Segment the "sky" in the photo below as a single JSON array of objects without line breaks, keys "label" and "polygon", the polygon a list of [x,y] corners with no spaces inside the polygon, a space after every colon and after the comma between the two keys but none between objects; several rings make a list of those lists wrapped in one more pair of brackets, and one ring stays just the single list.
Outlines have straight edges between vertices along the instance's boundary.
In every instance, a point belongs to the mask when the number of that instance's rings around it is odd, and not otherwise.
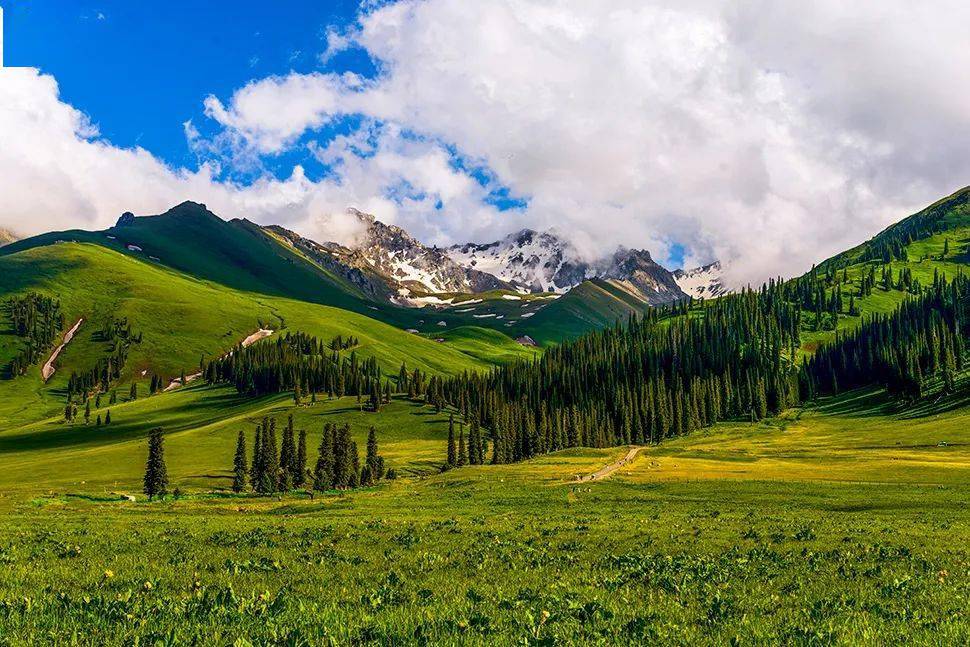
[{"label": "sky", "polygon": [[555,229],[591,257],[621,245],[644,248],[670,267],[723,260],[735,285],[801,273],[813,263],[869,237],[880,229],[970,182],[970,54],[965,35],[970,3],[947,0],[857,2],[773,0],[645,2],[641,0],[435,0],[295,2],[98,2],[0,0],[4,10],[4,67],[0,69],[0,224],[26,236],[52,229],[108,227],[124,211],[153,215],[187,199],[204,202],[218,215],[284,225],[316,239],[350,242],[360,231],[344,211],[352,206],[407,229],[429,244],[491,241],[520,228]]}]

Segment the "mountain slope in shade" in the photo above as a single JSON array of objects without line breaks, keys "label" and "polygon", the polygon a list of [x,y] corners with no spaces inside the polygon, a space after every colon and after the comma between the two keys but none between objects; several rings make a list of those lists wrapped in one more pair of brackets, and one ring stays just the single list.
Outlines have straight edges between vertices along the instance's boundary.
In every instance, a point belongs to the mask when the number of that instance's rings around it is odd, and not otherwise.
[{"label": "mountain slope in shade", "polygon": [[707,265],[687,270],[680,269],[673,271],[673,276],[680,289],[689,296],[696,298],[712,298],[724,295],[731,291],[725,285],[723,268],[719,260]]}]

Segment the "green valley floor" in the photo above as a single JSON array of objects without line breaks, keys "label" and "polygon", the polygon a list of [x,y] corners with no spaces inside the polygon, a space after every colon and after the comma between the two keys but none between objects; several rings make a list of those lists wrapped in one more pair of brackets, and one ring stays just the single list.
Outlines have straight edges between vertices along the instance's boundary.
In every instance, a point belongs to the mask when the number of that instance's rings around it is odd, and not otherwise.
[{"label": "green valley floor", "polygon": [[[629,448],[567,450],[518,465],[466,467],[438,474],[445,447],[447,416],[400,398],[378,415],[360,411],[351,397],[298,408],[282,397],[243,402],[227,391],[200,386],[118,407],[118,438],[101,429],[52,421],[0,434],[0,644],[173,644],[764,644],[967,644],[970,640],[970,507],[970,416],[965,409],[916,412],[891,410],[876,393],[856,393],[756,425],[732,423],[641,450],[632,461],[599,481],[578,480],[627,455]],[[228,490],[232,451],[238,430],[250,431],[263,415],[289,416],[309,431],[312,448],[325,421],[349,421],[359,442],[373,424],[388,462],[402,476],[377,487],[315,495],[298,492],[279,497],[234,496]],[[153,502],[123,498],[137,492],[146,448],[138,421],[149,407],[171,428],[166,451],[172,482],[183,494]],[[204,403],[214,401],[232,413],[209,421]]]}]

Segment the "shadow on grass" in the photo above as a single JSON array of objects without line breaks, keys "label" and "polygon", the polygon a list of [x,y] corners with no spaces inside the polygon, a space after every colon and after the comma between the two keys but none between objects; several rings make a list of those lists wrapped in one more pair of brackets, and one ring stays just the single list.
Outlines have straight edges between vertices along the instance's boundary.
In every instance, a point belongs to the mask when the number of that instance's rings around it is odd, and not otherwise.
[{"label": "shadow on grass", "polygon": [[[279,398],[273,395],[254,397],[228,392],[188,402],[182,407],[175,406],[158,411],[134,412],[137,418],[126,418],[127,411],[122,407],[112,407],[112,424],[98,426],[94,424],[51,422],[39,430],[28,430],[0,436],[0,452],[71,448],[90,448],[146,436],[149,429],[160,426],[169,434],[198,428],[221,422],[232,416],[252,413]],[[176,393],[221,388],[201,385],[180,390]]]}]

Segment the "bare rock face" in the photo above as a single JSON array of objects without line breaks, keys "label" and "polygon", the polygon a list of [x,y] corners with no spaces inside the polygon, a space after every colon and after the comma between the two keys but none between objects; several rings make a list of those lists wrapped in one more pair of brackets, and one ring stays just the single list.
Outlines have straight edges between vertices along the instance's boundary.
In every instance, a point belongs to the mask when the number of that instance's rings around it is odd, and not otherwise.
[{"label": "bare rock face", "polygon": [[122,227],[134,223],[135,219],[135,215],[131,212],[124,212],[119,218],[115,226],[118,227]]},{"label": "bare rock face", "polygon": [[636,250],[619,248],[597,273],[598,277],[626,282],[639,293],[644,300],[651,304],[667,303],[681,299],[686,296],[675,280],[673,274],[652,260],[650,253],[644,250]]}]

